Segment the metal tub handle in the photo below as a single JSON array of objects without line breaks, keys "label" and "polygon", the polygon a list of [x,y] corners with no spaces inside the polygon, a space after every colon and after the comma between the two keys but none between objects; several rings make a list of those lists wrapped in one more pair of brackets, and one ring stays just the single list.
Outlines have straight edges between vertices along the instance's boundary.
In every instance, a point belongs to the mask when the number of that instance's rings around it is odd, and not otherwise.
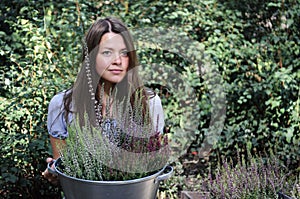
[{"label": "metal tub handle", "polygon": [[51,168],[52,166],[56,161],[57,160],[54,160],[50,162],[47,164],[47,169],[49,173],[56,175],[58,175],[58,174],[55,170]]},{"label": "metal tub handle", "polygon": [[164,180],[169,179],[173,173],[173,167],[171,166],[166,166],[164,170],[165,171],[167,171],[167,173],[162,174],[156,177],[155,182],[156,183],[157,183]]}]

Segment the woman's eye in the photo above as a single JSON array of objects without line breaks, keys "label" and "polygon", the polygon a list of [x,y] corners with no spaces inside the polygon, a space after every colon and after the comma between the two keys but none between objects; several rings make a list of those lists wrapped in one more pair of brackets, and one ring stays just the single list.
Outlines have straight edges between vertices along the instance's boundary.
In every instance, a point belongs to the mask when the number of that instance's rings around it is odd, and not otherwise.
[{"label": "woman's eye", "polygon": [[103,50],[102,55],[107,56],[109,56],[113,53],[110,51],[104,51]]},{"label": "woman's eye", "polygon": [[121,51],[120,55],[123,57],[127,57],[128,55],[128,51],[126,50],[122,51]]}]

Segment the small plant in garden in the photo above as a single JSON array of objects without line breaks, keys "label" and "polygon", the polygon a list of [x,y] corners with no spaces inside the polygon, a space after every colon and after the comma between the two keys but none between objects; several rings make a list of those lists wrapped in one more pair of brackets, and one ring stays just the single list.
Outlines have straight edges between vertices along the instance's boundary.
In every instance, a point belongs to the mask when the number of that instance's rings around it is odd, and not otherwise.
[{"label": "small plant in garden", "polygon": [[59,146],[61,155],[62,165],[58,169],[67,175],[81,179],[101,181],[126,180],[141,178],[161,170],[167,163],[169,151],[167,137],[160,134],[150,119],[139,117],[141,109],[138,104],[137,96],[134,105],[132,109],[129,102],[124,100],[120,103],[114,103],[112,110],[107,110],[101,126],[94,126],[90,124],[87,114],[85,116],[84,125],[80,125],[80,121],[78,119],[70,124],[68,128],[69,135],[65,145]]},{"label": "small plant in garden", "polygon": [[222,164],[218,165],[217,171],[213,174],[209,173],[208,179],[204,182],[202,184],[200,192],[205,193],[201,197],[202,199],[207,198],[213,198],[232,199],[237,198],[241,199],[264,198],[279,198],[278,193],[290,194],[297,195],[297,190],[293,186],[289,179],[289,173],[285,172],[285,168],[280,163],[278,159],[273,155],[269,158],[265,159],[261,157],[257,158],[250,156],[250,161],[246,161],[244,155],[241,159],[239,155],[237,165],[234,165],[233,161],[223,160]]}]

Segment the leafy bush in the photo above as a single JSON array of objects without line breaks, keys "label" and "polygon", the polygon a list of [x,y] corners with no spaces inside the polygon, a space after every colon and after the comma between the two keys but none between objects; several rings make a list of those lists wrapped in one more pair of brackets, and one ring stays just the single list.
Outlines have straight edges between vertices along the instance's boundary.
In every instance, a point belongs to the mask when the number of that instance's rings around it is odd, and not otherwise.
[{"label": "leafy bush", "polygon": [[[40,198],[51,198],[55,197],[59,198],[59,189],[48,184],[41,176],[41,172],[45,169],[45,159],[51,154],[46,127],[46,117],[48,102],[55,93],[70,84],[70,71],[75,70],[71,68],[72,54],[67,52],[74,51],[74,35],[68,33],[65,28],[67,28],[66,17],[61,17],[60,24],[55,27],[61,30],[51,31],[49,26],[53,15],[54,9],[53,5],[49,5],[43,4],[43,1],[32,2],[24,1],[13,2],[9,1],[1,1],[1,16],[5,17],[0,22],[8,28],[1,30],[1,36],[0,40],[5,48],[1,50],[1,71],[3,71],[1,85],[1,101],[3,101],[0,106],[1,114],[1,132],[0,139],[3,146],[0,151],[1,157],[1,166],[0,189],[1,195],[7,198],[21,197]],[[61,47],[59,43],[61,39],[61,43],[69,42]],[[43,5],[44,10],[40,10],[39,5]],[[64,53],[70,54],[67,59],[64,55]],[[60,63],[63,67],[59,68]],[[20,12],[19,16],[15,15]]]}]

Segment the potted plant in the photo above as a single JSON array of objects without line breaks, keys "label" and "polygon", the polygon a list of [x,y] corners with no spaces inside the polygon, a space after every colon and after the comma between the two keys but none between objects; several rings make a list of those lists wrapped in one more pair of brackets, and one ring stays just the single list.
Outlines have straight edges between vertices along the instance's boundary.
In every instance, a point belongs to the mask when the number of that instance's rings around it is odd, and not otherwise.
[{"label": "potted plant", "polygon": [[[133,109],[129,108],[128,102],[123,101],[113,105],[111,109],[106,111],[106,115],[102,126],[94,126],[90,124],[88,116],[84,117],[84,125],[80,125],[81,121],[77,118],[68,126],[68,131],[69,135],[65,145],[59,146],[61,156],[54,162],[47,165],[49,171],[58,175],[62,188],[67,199],[80,198],[88,197],[90,199],[96,198],[127,199],[141,198],[150,199],[155,198],[160,182],[170,177],[174,169],[167,165],[169,154],[168,142],[167,137],[156,132],[150,120],[143,118],[138,118],[139,112],[139,108],[136,104]],[[51,168],[53,163],[54,169]]]}]

